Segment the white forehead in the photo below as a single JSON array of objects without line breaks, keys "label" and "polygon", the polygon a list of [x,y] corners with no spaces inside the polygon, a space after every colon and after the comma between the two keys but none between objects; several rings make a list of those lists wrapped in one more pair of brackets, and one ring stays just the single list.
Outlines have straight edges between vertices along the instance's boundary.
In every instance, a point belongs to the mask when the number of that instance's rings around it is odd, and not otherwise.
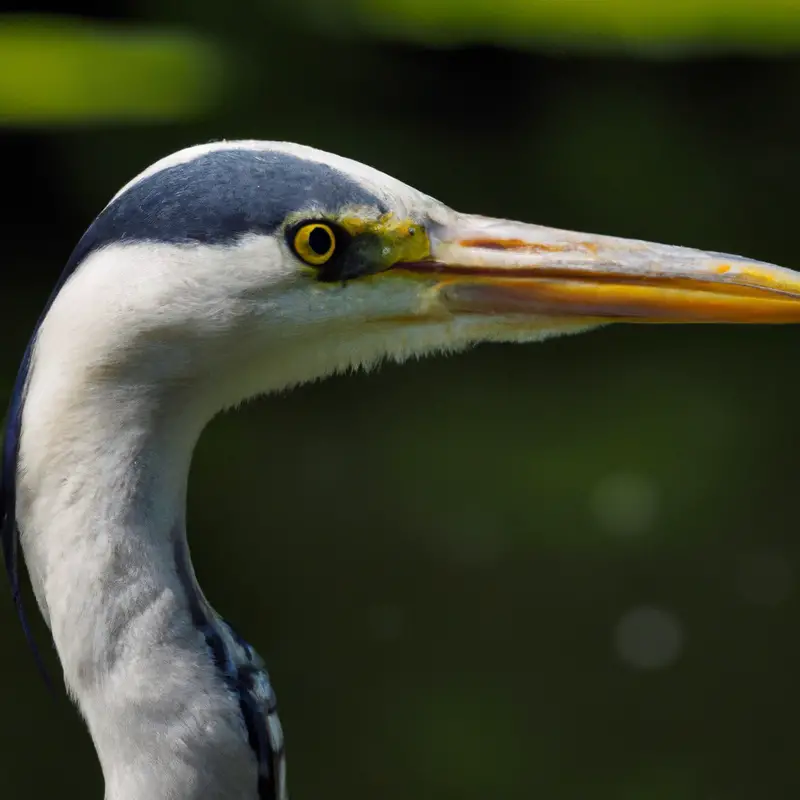
[{"label": "white forehead", "polygon": [[241,140],[227,141],[223,140],[189,147],[171,154],[155,162],[121,188],[110,202],[112,202],[141,181],[168,168],[187,163],[210,153],[227,150],[236,150],[286,153],[308,161],[328,165],[347,175],[377,195],[391,201],[391,205],[400,205],[409,210],[413,209],[422,210],[442,205],[433,198],[379,170],[357,161],[308,146],[289,142],[279,142],[256,140]]}]

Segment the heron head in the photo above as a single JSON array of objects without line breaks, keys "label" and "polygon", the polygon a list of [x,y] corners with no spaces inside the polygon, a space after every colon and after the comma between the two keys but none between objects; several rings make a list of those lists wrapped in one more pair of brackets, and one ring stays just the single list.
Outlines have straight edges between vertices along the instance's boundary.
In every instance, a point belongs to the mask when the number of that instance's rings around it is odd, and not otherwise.
[{"label": "heron head", "polygon": [[37,337],[57,339],[64,359],[71,351],[100,376],[111,375],[131,381],[196,386],[199,380],[221,404],[387,357],[399,360],[429,351],[458,349],[478,341],[530,341],[612,322],[800,322],[800,276],[790,270],[734,256],[660,244],[579,233],[457,212],[407,185],[365,165],[307,147],[285,143],[235,142],[190,148],[158,162],[121,189],[81,239]]},{"label": "heron head", "polygon": [[[613,322],[800,322],[800,274],[768,264],[712,252],[573,232],[461,213],[368,166],[313,149],[287,143],[233,142],[192,147],[157,162],[123,188],[98,216],[77,245],[48,303],[24,357],[12,396],[4,443],[0,507],[0,540],[16,591],[15,483],[25,436],[25,418],[36,419],[35,433],[69,451],[64,431],[82,430],[104,419],[103,442],[112,441],[132,406],[162,422],[156,434],[181,439],[177,451],[189,453],[200,430],[215,411],[245,398],[386,358],[402,359],[432,351],[458,349],[479,341],[531,341]],[[47,446],[37,448],[44,463],[52,456]],[[133,427],[154,429],[139,416]]]}]

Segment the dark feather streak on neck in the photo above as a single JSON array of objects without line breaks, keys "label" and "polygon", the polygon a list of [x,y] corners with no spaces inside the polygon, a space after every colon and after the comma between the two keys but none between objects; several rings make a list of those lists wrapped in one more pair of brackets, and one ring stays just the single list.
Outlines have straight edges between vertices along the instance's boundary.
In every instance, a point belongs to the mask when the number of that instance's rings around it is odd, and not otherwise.
[{"label": "dark feather streak on neck", "polygon": [[253,751],[258,767],[257,791],[259,800],[284,800],[286,796],[283,762],[284,756],[282,737],[279,742],[273,742],[268,720],[272,718],[278,727],[277,706],[267,673],[261,660],[249,644],[240,637],[231,626],[215,614],[200,595],[189,563],[188,551],[184,542],[181,538],[175,544],[175,560],[177,573],[186,592],[193,624],[204,637],[212,660],[227,688],[236,695],[247,734],[248,744]]}]

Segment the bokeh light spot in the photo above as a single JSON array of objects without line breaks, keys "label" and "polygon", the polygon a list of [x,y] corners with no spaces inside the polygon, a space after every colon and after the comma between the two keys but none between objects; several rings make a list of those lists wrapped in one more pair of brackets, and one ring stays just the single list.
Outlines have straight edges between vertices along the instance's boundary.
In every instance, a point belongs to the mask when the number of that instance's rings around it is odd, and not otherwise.
[{"label": "bokeh light spot", "polygon": [[645,533],[652,527],[658,512],[658,489],[653,481],[641,473],[616,473],[606,477],[597,484],[591,496],[591,508],[597,523],[604,529],[613,534],[626,536]]},{"label": "bokeh light spot", "polygon": [[629,610],[619,619],[614,632],[614,642],[616,653],[625,664],[636,669],[647,670],[663,669],[672,666],[678,659],[683,648],[684,638],[683,627],[675,614],[666,610],[649,606],[639,606]]}]

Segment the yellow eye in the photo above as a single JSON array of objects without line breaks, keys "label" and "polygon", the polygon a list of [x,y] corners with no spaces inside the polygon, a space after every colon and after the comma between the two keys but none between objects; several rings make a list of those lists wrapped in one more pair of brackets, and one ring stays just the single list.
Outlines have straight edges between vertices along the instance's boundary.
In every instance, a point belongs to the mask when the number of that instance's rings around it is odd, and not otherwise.
[{"label": "yellow eye", "polygon": [[293,244],[294,249],[298,256],[307,263],[316,266],[326,263],[332,256],[336,248],[336,237],[331,227],[323,223],[308,223],[299,228],[294,235]]}]

